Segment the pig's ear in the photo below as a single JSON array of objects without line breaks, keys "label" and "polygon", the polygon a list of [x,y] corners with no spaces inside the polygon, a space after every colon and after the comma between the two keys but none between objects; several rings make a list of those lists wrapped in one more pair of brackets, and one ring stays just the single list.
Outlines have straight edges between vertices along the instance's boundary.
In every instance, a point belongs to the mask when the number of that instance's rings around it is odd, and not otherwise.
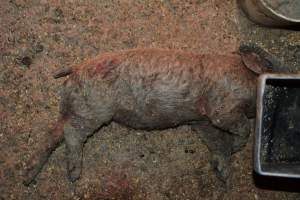
[{"label": "pig's ear", "polygon": [[239,49],[239,52],[241,56],[242,60],[246,67],[252,71],[257,74],[261,74],[267,72],[272,72],[277,71],[277,68],[280,67],[281,63],[272,55],[254,44],[242,44]]},{"label": "pig's ear", "polygon": [[270,64],[266,61],[267,60],[262,59],[256,54],[252,52],[247,52],[249,53],[240,53],[242,60],[245,66],[252,71],[257,74],[261,74],[270,71],[267,66]]}]

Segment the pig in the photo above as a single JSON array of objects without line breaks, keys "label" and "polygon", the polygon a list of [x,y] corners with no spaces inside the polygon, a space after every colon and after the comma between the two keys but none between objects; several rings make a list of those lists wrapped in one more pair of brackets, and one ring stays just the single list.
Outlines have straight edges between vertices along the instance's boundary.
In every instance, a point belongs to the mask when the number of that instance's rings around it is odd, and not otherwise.
[{"label": "pig", "polygon": [[270,55],[263,50],[244,45],[239,51],[224,55],[208,54],[198,54],[179,50],[161,49],[135,49],[104,53],[75,67],[59,70],[53,77],[58,78],[67,76],[61,92],[60,117],[45,139],[41,141],[42,147],[38,153],[32,157],[27,165],[24,184],[28,185],[32,182],[41,170],[53,150],[64,140],[66,145],[67,170],[70,181],[75,181],[80,177],[82,165],[82,154],[85,141],[97,130],[113,121],[122,125],[135,129],[148,130],[160,130],[189,124],[206,145],[211,153],[211,164],[220,179],[226,181],[229,175],[230,155],[240,150],[246,144],[250,131],[250,118],[255,116],[256,82],[257,75],[269,70],[274,64]]}]

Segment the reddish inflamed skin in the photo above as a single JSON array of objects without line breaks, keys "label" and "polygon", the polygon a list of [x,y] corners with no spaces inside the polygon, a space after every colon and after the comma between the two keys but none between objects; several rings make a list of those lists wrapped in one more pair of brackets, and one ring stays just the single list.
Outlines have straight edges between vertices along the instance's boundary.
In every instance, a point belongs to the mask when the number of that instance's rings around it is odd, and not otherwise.
[{"label": "reddish inflamed skin", "polygon": [[88,137],[103,126],[113,121],[128,127],[145,130],[164,129],[176,127],[182,125],[190,125],[195,132],[199,134],[202,140],[207,146],[211,153],[211,163],[221,180],[226,180],[229,174],[228,168],[230,155],[239,150],[246,144],[250,130],[250,123],[248,117],[252,117],[255,112],[256,81],[257,73],[252,72],[258,69],[249,69],[244,63],[253,63],[259,67],[265,61],[253,53],[234,53],[226,55],[215,55],[205,54],[201,55],[177,50],[151,49],[135,49],[109,53],[105,53],[74,68],[58,73],[57,78],[61,76],[70,75],[64,83],[61,93],[60,118],[49,134],[42,149],[30,161],[28,165],[25,183],[29,184],[36,176],[46,162],[51,153],[64,138],[67,149],[66,153],[68,172],[71,182],[80,178],[83,146]]}]

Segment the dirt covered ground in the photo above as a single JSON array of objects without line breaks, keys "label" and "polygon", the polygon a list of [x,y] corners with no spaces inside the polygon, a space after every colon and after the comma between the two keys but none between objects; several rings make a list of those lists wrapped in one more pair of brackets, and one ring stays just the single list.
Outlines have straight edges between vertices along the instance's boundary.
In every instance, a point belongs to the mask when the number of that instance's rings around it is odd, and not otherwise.
[{"label": "dirt covered ground", "polygon": [[252,168],[252,137],[244,150],[234,155],[232,161],[232,176],[229,181],[231,185],[226,188],[215,176],[208,161],[208,151],[199,138],[186,126],[168,130],[147,132],[128,129],[114,123],[102,129],[87,141],[84,149],[83,172],[80,180],[72,185],[66,178],[66,164],[64,158],[64,143],[55,151],[34,184],[29,187],[23,186],[21,172],[27,159],[43,144],[39,142],[49,126],[58,117],[58,94],[60,86],[64,80],[54,80],[51,75],[57,69],[63,66],[72,66],[103,52],[139,47],[156,47],[181,49],[202,53],[206,52],[228,53],[236,50],[242,41],[254,42],[268,50],[294,69],[300,64],[300,32],[289,30],[271,29],[258,26],[247,20],[239,10],[236,1],[212,0],[113,0],[104,1],[9,0],[1,1],[0,12],[0,133],[0,199],[90,199],[109,200],[113,199],[178,200],[218,199],[231,200],[250,199],[295,200],[300,198],[300,194],[296,194],[299,183],[291,180],[264,179],[253,175]]}]

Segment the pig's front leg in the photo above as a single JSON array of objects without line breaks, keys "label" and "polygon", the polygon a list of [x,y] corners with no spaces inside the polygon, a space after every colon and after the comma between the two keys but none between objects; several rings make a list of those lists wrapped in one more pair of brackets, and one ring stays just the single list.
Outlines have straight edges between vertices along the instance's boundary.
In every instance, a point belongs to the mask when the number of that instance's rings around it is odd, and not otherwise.
[{"label": "pig's front leg", "polygon": [[209,150],[211,154],[211,158],[210,161],[211,165],[216,172],[218,178],[224,182],[225,183],[226,183],[230,173],[229,171],[230,167],[230,160],[232,149],[232,136],[227,133],[213,126],[210,122],[206,121],[202,122],[199,122],[199,123],[192,126],[192,129],[197,132],[200,136],[201,139],[205,144]]},{"label": "pig's front leg", "polygon": [[66,150],[67,166],[68,176],[71,182],[75,181],[80,177],[82,166],[82,158],[84,142],[86,141],[88,134],[89,136],[92,132],[92,131],[84,126],[82,124],[78,123],[74,126],[74,122],[72,123],[66,123],[64,127],[64,136],[66,144]]},{"label": "pig's front leg", "polygon": [[243,111],[239,109],[235,109],[230,112],[222,114],[222,115],[212,117],[211,120],[213,125],[228,132],[232,134],[233,138],[232,151],[233,153],[241,150],[246,144],[248,140],[250,133],[251,129],[251,125],[250,121],[246,116]]}]

